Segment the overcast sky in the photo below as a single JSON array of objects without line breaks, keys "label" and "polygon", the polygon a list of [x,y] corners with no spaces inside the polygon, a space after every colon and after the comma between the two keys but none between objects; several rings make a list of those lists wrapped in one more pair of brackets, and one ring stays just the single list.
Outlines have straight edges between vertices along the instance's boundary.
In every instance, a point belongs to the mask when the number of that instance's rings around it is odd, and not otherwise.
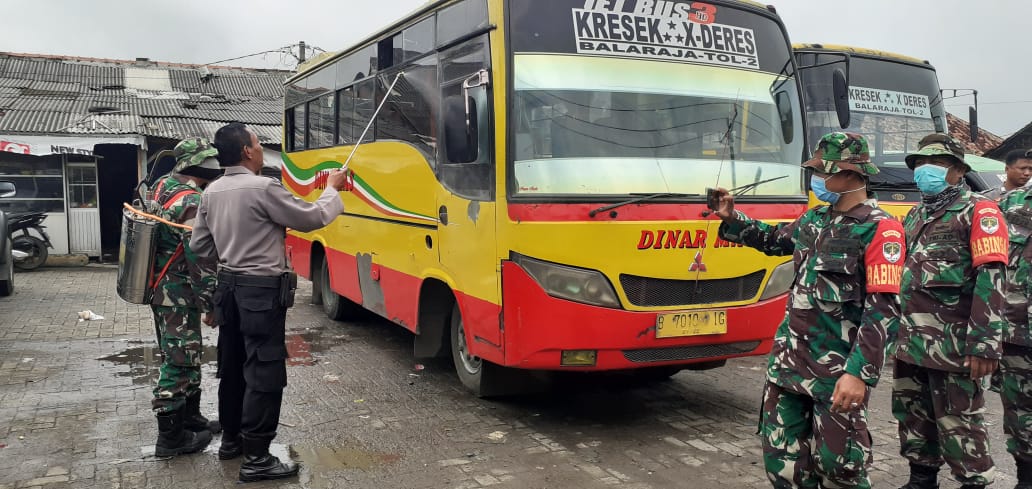
[{"label": "overcast sky", "polygon": [[[8,16],[0,35],[0,51],[130,59],[143,56],[154,60],[202,64],[278,48],[303,41],[326,50],[339,50],[422,4],[424,0],[278,0],[181,0],[174,2],[150,0],[0,0],[0,7]],[[798,0],[771,0],[783,18],[793,42],[817,42],[853,45],[891,51],[929,60],[937,68],[942,88],[974,88],[979,91],[980,125],[999,135],[1008,135],[1032,121],[1032,62],[1028,55],[1027,27],[1032,13],[1032,3],[1025,0]],[[295,61],[287,55],[274,53],[226,63],[241,66],[293,68]],[[949,111],[966,119],[971,96],[947,101]]]}]

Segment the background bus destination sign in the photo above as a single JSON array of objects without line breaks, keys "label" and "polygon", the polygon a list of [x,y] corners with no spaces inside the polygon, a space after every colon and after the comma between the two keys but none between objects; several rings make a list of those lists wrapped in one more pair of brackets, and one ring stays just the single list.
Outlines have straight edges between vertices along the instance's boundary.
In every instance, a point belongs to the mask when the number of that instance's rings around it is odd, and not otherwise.
[{"label": "background bus destination sign", "polygon": [[720,16],[717,7],[708,3],[655,0],[585,0],[584,7],[572,9],[577,52],[581,54],[694,62],[759,70],[756,40],[753,29],[717,23]]},{"label": "background bus destination sign", "polygon": [[925,95],[880,89],[851,86],[849,92],[850,107],[853,111],[930,119],[929,98]]}]

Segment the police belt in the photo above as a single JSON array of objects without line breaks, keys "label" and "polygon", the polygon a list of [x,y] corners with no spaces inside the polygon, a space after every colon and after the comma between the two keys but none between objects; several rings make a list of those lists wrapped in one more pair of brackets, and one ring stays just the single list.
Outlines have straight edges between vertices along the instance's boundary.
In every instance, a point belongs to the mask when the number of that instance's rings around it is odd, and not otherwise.
[{"label": "police belt", "polygon": [[262,276],[241,274],[224,271],[219,271],[217,277],[217,281],[221,284],[236,286],[256,287],[265,288],[280,288],[284,279],[281,275],[267,276]]}]

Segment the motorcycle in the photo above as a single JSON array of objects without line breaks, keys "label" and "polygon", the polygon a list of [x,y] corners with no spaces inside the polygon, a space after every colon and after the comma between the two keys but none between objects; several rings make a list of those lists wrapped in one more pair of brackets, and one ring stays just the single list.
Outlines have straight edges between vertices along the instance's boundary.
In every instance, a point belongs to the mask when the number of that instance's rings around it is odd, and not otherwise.
[{"label": "motorcycle", "polygon": [[[34,270],[45,263],[49,253],[48,249],[53,247],[48,234],[42,222],[46,217],[46,213],[41,212],[20,213],[8,214],[8,232],[12,241],[12,247],[15,252],[21,252],[26,255],[19,259],[15,259],[14,268],[23,271]],[[29,230],[34,230],[39,236],[32,234]]]}]

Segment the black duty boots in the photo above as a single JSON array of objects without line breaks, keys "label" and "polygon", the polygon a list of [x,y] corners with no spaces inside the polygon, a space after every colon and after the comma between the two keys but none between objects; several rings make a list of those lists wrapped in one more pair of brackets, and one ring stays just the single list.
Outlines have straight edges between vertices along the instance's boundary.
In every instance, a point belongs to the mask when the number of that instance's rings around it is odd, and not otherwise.
[{"label": "black duty boots", "polygon": [[269,453],[270,439],[258,439],[243,437],[243,444],[244,459],[239,471],[239,479],[243,482],[250,482],[291,477],[297,475],[300,467],[296,464],[288,463],[283,463],[276,457]]},{"label": "black duty boots", "polygon": [[940,468],[910,463],[910,478],[907,484],[899,489],[938,489],[937,475]]},{"label": "black duty boots", "polygon": [[1032,463],[1027,462],[1020,460],[1015,460],[1017,469],[1017,476],[1018,482],[1014,489],[1032,489]]},{"label": "black duty boots", "polygon": [[187,397],[186,402],[183,408],[183,417],[184,425],[187,430],[195,432],[208,431],[214,434],[220,433],[222,429],[220,422],[217,420],[210,421],[201,414],[200,409],[201,392],[199,391],[192,395]]},{"label": "black duty boots", "polygon": [[243,445],[241,435],[229,436],[224,432],[218,454],[219,460],[228,460],[237,458],[243,454]]},{"label": "black duty boots", "polygon": [[157,415],[159,432],[155,450],[155,457],[167,457],[198,452],[204,449],[210,443],[212,436],[208,431],[193,432],[185,429],[181,410],[169,413],[162,413]]}]

